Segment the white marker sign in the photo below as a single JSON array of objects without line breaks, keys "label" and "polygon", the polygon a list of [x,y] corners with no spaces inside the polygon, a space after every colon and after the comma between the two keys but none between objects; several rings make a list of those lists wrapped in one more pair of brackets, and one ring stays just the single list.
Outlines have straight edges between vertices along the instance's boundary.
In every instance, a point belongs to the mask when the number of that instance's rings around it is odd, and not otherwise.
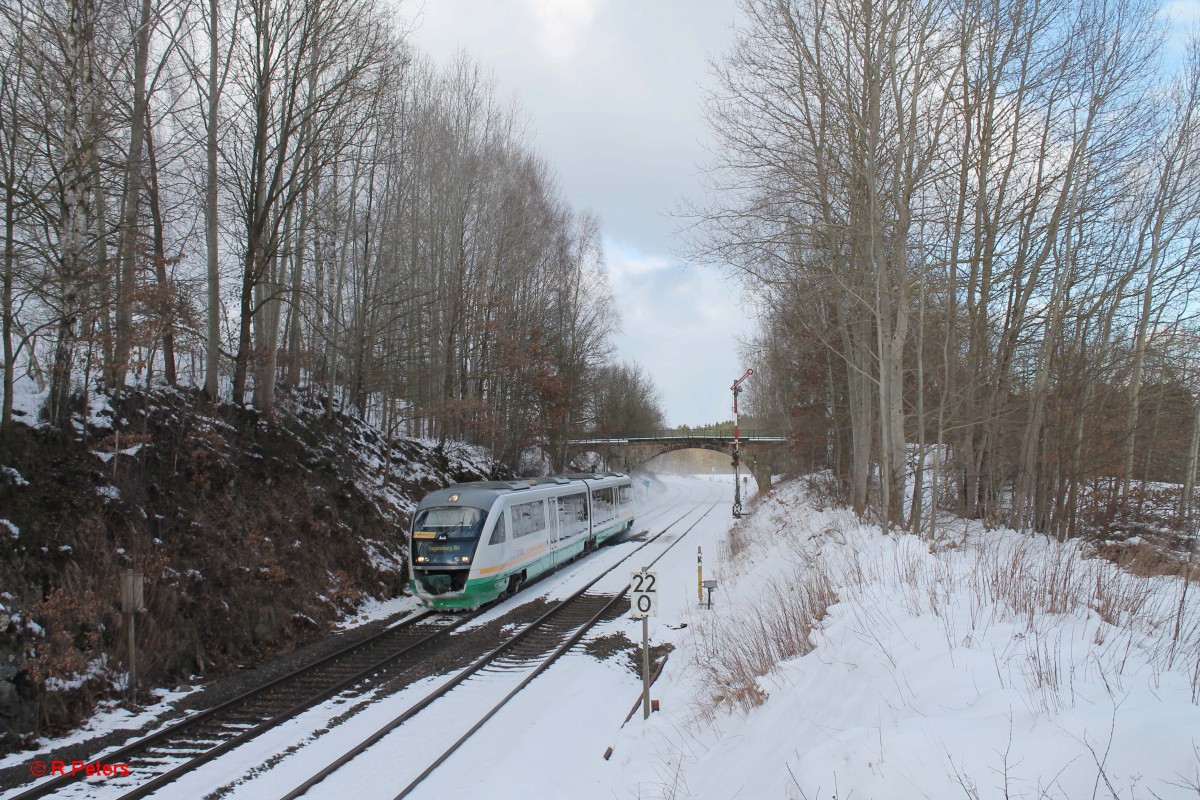
[{"label": "white marker sign", "polygon": [[631,617],[635,619],[657,616],[658,607],[657,590],[657,574],[652,572],[640,571],[632,574],[631,583]]}]

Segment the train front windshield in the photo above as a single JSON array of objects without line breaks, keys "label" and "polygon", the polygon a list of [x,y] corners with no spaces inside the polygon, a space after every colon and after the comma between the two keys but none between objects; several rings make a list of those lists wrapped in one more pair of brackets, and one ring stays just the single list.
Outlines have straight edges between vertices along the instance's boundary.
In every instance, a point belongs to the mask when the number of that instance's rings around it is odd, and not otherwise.
[{"label": "train front windshield", "polygon": [[468,566],[472,558],[487,515],[482,510],[466,507],[436,507],[423,510],[416,517],[413,528],[413,560],[417,566]]}]

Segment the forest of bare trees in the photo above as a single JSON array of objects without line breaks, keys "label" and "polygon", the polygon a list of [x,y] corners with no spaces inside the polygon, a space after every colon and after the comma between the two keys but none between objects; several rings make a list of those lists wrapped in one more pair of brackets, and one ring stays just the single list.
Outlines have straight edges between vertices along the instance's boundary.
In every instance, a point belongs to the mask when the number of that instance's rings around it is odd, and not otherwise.
[{"label": "forest of bare trees", "polygon": [[609,340],[617,322],[605,276],[598,219],[567,204],[548,165],[533,148],[518,111],[498,102],[490,77],[465,55],[438,69],[413,50],[385,4],[370,0],[15,0],[0,5],[0,177],[4,203],[3,326],[3,427],[13,423],[14,380],[28,378],[47,394],[44,419],[67,430],[89,387],[113,394],[131,384],[201,386],[210,400],[252,405],[269,416],[279,387],[307,392],[365,416],[391,433],[469,440],[487,445],[501,461],[513,464],[531,443],[559,453],[568,430],[588,428],[598,413],[588,398],[612,356]]},{"label": "forest of bare trees", "polygon": [[1150,482],[1170,482],[1176,519],[1194,526],[1194,491],[1200,430],[1200,331],[1196,317],[1200,220],[1200,49],[1177,43],[1161,4],[1140,0],[742,0],[744,18],[732,53],[719,65],[708,114],[719,141],[712,177],[717,200],[701,210],[695,247],[706,259],[735,265],[763,312],[764,326],[750,348],[758,373],[751,402],[755,415],[789,422],[797,439],[818,439],[855,510],[915,531],[930,521],[929,498],[960,514],[1067,537],[1087,532],[1081,514],[1118,521],[1144,501]]}]

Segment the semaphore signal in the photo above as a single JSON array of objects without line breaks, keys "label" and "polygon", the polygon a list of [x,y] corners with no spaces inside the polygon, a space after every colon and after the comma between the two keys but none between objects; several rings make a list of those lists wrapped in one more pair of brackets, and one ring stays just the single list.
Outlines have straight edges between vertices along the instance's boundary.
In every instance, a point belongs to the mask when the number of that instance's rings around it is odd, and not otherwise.
[{"label": "semaphore signal", "polygon": [[753,368],[748,368],[745,373],[732,384],[734,424],[733,429],[733,457],[732,464],[734,468],[735,488],[732,514],[734,518],[740,518],[742,514],[741,492],[739,472],[740,460],[740,450],[738,416],[738,395],[743,391],[741,384],[753,374]]}]

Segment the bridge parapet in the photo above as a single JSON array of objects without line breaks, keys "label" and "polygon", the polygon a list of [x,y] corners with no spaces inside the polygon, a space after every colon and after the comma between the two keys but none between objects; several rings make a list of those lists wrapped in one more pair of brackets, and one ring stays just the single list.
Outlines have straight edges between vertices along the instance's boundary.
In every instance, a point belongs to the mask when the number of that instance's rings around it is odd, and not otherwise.
[{"label": "bridge parapet", "polygon": [[[694,448],[710,450],[731,456],[733,435],[731,430],[711,429],[693,430],[668,430],[599,435],[568,440],[568,449],[572,454],[592,450],[599,452],[608,460],[612,468],[633,471],[649,460],[671,451]],[[750,430],[741,432],[738,437],[743,453],[750,457],[745,462],[761,489],[769,487],[772,475],[780,471],[785,463],[787,436],[772,431]]]},{"label": "bridge parapet", "polygon": [[[677,443],[681,441],[693,441],[718,442],[731,444],[734,438],[732,432],[699,430],[682,431],[678,430],[656,431],[600,435],[569,440],[571,446],[582,446],[590,444],[635,444],[661,442],[666,443]],[[757,442],[784,443],[788,438],[784,435],[767,431],[745,431],[739,433],[739,440],[743,442]]]}]

